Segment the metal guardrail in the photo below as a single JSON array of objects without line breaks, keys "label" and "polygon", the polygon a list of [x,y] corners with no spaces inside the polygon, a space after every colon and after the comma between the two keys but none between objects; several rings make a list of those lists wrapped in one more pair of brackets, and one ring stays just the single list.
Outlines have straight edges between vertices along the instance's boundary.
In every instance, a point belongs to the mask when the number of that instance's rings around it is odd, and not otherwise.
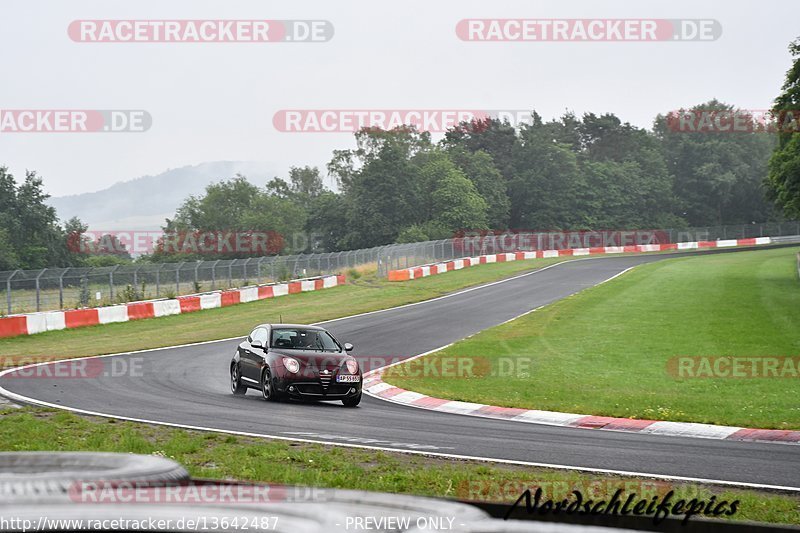
[{"label": "metal guardrail", "polygon": [[[365,249],[336,252],[285,256],[256,257],[244,259],[153,264],[147,263],[95,268],[51,268],[40,270],[17,270],[0,272],[0,291],[5,292],[5,305],[0,303],[0,314],[12,314],[105,305],[123,302],[181,295],[228,288],[343,272],[349,269],[374,265],[379,276],[386,277],[389,271],[464,257],[467,237],[405,244],[395,244]],[[800,221],[681,229],[660,230],[659,234],[669,242],[787,236],[800,234]],[[510,251],[506,235],[480,236],[478,248],[471,242],[470,254],[477,255]],[[548,233],[514,232],[515,236],[536,236]]]}]

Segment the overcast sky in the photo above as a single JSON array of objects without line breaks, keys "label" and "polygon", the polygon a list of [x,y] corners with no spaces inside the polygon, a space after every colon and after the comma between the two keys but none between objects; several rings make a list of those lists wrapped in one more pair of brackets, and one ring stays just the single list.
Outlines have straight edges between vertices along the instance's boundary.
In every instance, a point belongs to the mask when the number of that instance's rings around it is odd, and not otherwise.
[{"label": "overcast sky", "polygon": [[[800,2],[781,0],[647,0],[539,0],[499,1],[437,0],[396,2],[339,0],[301,1],[169,0],[110,1],[4,0],[0,6],[0,61],[2,65],[0,109],[144,109],[152,115],[152,127],[145,133],[0,133],[0,165],[6,165],[20,178],[26,169],[36,170],[44,177],[47,190],[56,196],[102,189],[115,182],[190,164],[216,160],[272,161],[283,174],[290,165],[326,163],[333,149],[351,147],[353,135],[341,133],[280,133],[273,128],[272,117],[280,109],[536,109],[546,118],[558,116],[565,110],[611,112],[636,125],[648,128],[655,114],[716,98],[743,108],[768,109],[790,65],[787,43],[800,35]],[[336,35],[327,43],[80,43],[70,40],[66,28],[75,19],[322,19],[332,22]],[[713,42],[463,42],[455,34],[456,23],[463,18],[628,18],[717,19],[723,27],[722,37]]]}]

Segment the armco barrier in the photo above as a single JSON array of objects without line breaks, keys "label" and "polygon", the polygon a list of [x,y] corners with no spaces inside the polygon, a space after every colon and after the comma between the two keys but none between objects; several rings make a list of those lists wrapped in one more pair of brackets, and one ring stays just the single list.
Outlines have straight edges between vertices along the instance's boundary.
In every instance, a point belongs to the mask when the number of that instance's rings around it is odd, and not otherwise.
[{"label": "armco barrier", "polygon": [[345,283],[345,275],[330,275],[302,280],[295,280],[285,283],[249,287],[184,296],[173,299],[166,299],[128,303],[104,307],[14,315],[0,319],[0,338],[34,334],[49,331],[121,322],[181,314],[222,307],[296,293],[320,290],[337,286]]},{"label": "armco barrier", "polygon": [[578,256],[625,253],[641,253],[674,250],[688,250],[762,245],[772,243],[770,236],[744,239],[690,242],[686,242],[667,244],[655,244],[628,246],[624,246],[527,251],[486,255],[475,257],[466,257],[445,262],[389,271],[388,281],[407,281],[482,264],[564,256]]}]

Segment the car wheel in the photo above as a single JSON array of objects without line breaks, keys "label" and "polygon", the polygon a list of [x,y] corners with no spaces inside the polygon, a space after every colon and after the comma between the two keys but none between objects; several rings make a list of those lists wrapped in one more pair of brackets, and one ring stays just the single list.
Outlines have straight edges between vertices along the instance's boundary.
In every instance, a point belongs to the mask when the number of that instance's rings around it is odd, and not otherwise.
[{"label": "car wheel", "polygon": [[278,393],[274,388],[272,381],[271,372],[267,367],[262,374],[261,386],[262,396],[265,401],[274,402],[281,401]]},{"label": "car wheel", "polygon": [[230,374],[230,378],[231,392],[235,395],[240,396],[246,394],[247,388],[242,382],[239,368],[237,364],[232,364]]},{"label": "car wheel", "polygon": [[362,395],[360,392],[357,396],[346,398],[342,400],[343,405],[346,407],[353,407],[357,406],[360,402]]}]

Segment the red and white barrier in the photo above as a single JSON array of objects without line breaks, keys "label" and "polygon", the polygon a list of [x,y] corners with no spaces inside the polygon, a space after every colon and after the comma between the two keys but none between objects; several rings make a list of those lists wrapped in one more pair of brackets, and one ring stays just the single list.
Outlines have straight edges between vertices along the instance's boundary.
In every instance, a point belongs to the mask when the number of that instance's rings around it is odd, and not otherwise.
[{"label": "red and white barrier", "polygon": [[770,244],[770,237],[760,237],[747,239],[689,242],[680,243],[586,248],[578,248],[555,250],[544,250],[484,255],[477,257],[465,258],[439,263],[389,271],[389,281],[406,281],[443,273],[449,271],[482,264],[564,256],[580,256],[625,253],[639,253],[675,250],[690,250],[744,246],[750,246]]},{"label": "red and white barrier", "polygon": [[311,279],[295,280],[285,283],[255,286],[178,297],[174,299],[164,299],[129,303],[103,307],[23,314],[0,318],[0,337],[11,337],[21,335],[30,335],[43,332],[175,315],[233,305],[297,293],[331,288],[345,283],[345,275],[329,275]]},{"label": "red and white barrier", "polygon": [[587,415],[494,406],[437,398],[399,388],[383,381],[381,369],[364,374],[363,389],[368,395],[403,405],[446,413],[540,424],[589,429],[595,429],[642,433],[647,434],[729,440],[792,443],[800,443],[800,431],[745,428],[696,423],[660,421]]}]

